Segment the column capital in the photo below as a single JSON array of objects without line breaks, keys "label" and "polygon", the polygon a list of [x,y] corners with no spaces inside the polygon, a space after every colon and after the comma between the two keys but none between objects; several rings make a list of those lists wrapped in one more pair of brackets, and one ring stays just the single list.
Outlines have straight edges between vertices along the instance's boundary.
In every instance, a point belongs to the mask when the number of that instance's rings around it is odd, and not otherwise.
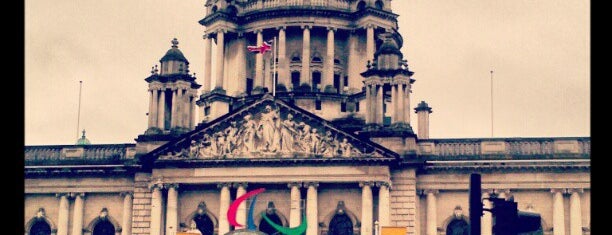
[{"label": "column capital", "polygon": [[167,189],[174,188],[176,190],[178,190],[179,186],[179,184],[177,183],[165,183],[164,182],[163,187]]},{"label": "column capital", "polygon": [[359,187],[369,186],[370,187],[375,186],[375,182],[373,181],[361,181],[363,182],[359,182]]},{"label": "column capital", "polygon": [[129,197],[133,198],[133,192],[131,191],[127,191],[125,192],[120,192],[120,196],[123,197],[129,196]]},{"label": "column capital", "polygon": [[375,25],[371,23],[367,24],[363,27],[367,29],[368,28],[376,28],[376,25]]},{"label": "column capital", "polygon": [[424,191],[423,189],[423,194],[426,195],[430,194],[435,195],[439,194],[439,190],[435,189],[425,189]]},{"label": "column capital", "polygon": [[67,198],[70,198],[70,193],[57,193],[56,192],[55,197],[60,198],[64,196]]},{"label": "column capital", "polygon": [[230,188],[232,185],[232,183],[228,183],[226,182],[224,183],[217,183],[217,188],[221,188],[226,187]]},{"label": "column capital", "polygon": [[494,193],[497,194],[505,193],[508,197],[509,196],[510,192],[511,194],[510,189],[494,189]]},{"label": "column capital", "polygon": [[204,40],[209,39],[211,38],[211,34],[209,33],[204,32],[203,35],[203,37],[202,37]]},{"label": "column capital", "polygon": [[299,188],[300,187],[302,187],[303,183],[301,182],[291,182],[286,185],[290,188],[291,188],[295,186]]},{"label": "column capital", "polygon": [[248,187],[248,183],[246,182],[235,182],[237,183],[233,183],[232,186],[234,188],[242,187],[246,189]]},{"label": "column capital", "polygon": [[73,198],[80,197],[83,199],[85,198],[86,194],[85,192],[72,192],[70,193],[69,194],[69,198]]},{"label": "column capital", "polygon": [[331,31],[335,32],[338,30],[336,29],[338,28],[329,26],[325,28],[328,30],[326,31]]},{"label": "column capital", "polygon": [[577,193],[581,194],[584,193],[584,189],[582,188],[569,188],[568,190],[567,188],[567,193],[570,194]]},{"label": "column capital", "polygon": [[561,188],[554,188],[550,189],[550,192],[554,194],[556,193],[560,193],[565,194],[567,193],[567,189]]},{"label": "column capital", "polygon": [[254,29],[253,32],[253,33],[258,34],[263,32],[263,29],[259,28],[258,29]]},{"label": "column capital", "polygon": [[162,179],[161,178],[157,178],[157,179],[153,181],[150,183],[149,183],[148,187],[150,190],[154,190],[155,188],[162,189],[164,188],[164,184]]},{"label": "column capital", "polygon": [[303,185],[306,188],[310,188],[308,187],[313,186],[314,188],[318,188],[319,186],[319,182],[304,182]]},{"label": "column capital", "polygon": [[375,182],[375,184],[378,188],[379,187],[385,186],[390,189],[391,188],[391,184],[390,182],[382,181],[377,181],[379,182]]},{"label": "column capital", "polygon": [[308,24],[303,24],[305,25],[301,25],[300,28],[303,29],[310,29],[308,30],[312,29],[313,26]]},{"label": "column capital", "polygon": [[281,30],[285,31],[287,27],[288,26],[278,26],[277,25],[276,30]]},{"label": "column capital", "polygon": [[222,29],[218,29],[214,32],[219,33],[224,33],[224,34],[228,32],[228,30],[226,29],[224,29],[220,28]]}]

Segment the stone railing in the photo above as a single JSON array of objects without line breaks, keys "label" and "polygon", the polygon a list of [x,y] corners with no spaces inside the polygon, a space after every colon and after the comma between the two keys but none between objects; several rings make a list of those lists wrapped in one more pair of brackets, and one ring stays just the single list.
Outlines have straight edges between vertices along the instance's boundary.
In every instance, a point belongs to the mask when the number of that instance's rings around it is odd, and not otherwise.
[{"label": "stone railing", "polygon": [[24,161],[25,165],[62,165],[85,164],[89,165],[102,164],[120,164],[127,160],[134,158],[135,152],[135,144],[108,144],[106,145],[85,145],[81,146],[73,145],[60,145],[38,146],[25,146],[24,151]]},{"label": "stone railing", "polygon": [[243,8],[242,13],[245,13],[253,11],[262,10],[281,8],[326,8],[339,10],[350,11],[350,5],[349,0],[261,0],[257,1],[253,1],[246,4]]},{"label": "stone railing", "polygon": [[420,155],[424,155],[437,156],[446,158],[450,157],[473,156],[505,156],[510,158],[524,156],[546,156],[553,158],[563,156],[571,156],[585,158],[590,158],[590,137],[557,137],[555,138],[490,138],[468,139],[429,139],[419,140],[418,145],[418,151]]}]

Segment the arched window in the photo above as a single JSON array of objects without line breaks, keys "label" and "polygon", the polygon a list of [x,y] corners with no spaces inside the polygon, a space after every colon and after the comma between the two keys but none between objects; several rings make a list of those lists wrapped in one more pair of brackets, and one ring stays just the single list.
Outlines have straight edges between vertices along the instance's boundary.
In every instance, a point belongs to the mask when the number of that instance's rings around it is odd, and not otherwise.
[{"label": "arched window", "polygon": [[227,7],[227,13],[231,16],[236,16],[238,12],[238,9],[233,5],[231,5]]},{"label": "arched window", "polygon": [[107,220],[100,220],[94,227],[92,235],[114,235],[115,233],[115,228],[113,224]]},{"label": "arched window", "polygon": [[377,0],[375,3],[375,6],[377,9],[381,9],[382,10],[384,6],[384,4],[381,0]]},{"label": "arched window", "polygon": [[213,235],[214,233],[214,226],[213,222],[207,214],[197,214],[193,219],[196,224],[197,229],[201,232],[202,235]]},{"label": "arched window", "polygon": [[464,220],[460,219],[455,219],[449,223],[446,229],[446,235],[469,235],[469,227],[468,223]]},{"label": "arched window", "polygon": [[334,59],[334,63],[335,65],[339,65],[340,64],[340,60],[338,59]]},{"label": "arched window", "polygon": [[351,220],[347,214],[345,213],[337,213],[332,219],[330,222],[329,228],[328,235],[353,235],[353,224]]},{"label": "arched window", "polygon": [[357,10],[359,11],[365,9],[366,5],[365,1],[360,1],[357,6]]},{"label": "arched window", "polygon": [[301,60],[299,56],[295,56],[293,57],[292,57],[291,61],[294,62],[301,62]]},{"label": "arched window", "polygon": [[51,228],[49,224],[45,221],[43,220],[39,220],[33,224],[30,229],[29,232],[30,235],[50,235],[51,233]]},{"label": "arched window", "polygon": [[317,63],[321,63],[322,61],[320,57],[313,57],[312,62]]}]

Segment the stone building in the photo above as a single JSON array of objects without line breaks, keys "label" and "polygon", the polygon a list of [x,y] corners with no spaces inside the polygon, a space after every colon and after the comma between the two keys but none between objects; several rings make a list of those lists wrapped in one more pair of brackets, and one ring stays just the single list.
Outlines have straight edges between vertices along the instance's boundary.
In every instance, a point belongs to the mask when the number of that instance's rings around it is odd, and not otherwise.
[{"label": "stone building", "polygon": [[[544,234],[565,235],[590,234],[590,137],[438,139],[429,137],[429,116],[433,109],[423,100],[414,108],[410,108],[410,94],[415,80],[400,49],[404,42],[397,30],[397,15],[391,11],[390,0],[209,0],[205,3],[206,15],[198,22],[205,27],[204,44],[204,78],[201,86],[189,72],[189,63],[180,50],[176,39],[172,40],[172,46],[145,80],[149,87],[148,128],[131,143],[106,145],[92,144],[84,135],[75,145],[25,146],[25,234],[89,235],[116,234],[172,235],[182,232],[223,235],[237,229],[226,215],[231,203],[251,190],[266,188],[258,197],[259,204],[249,199],[238,207],[235,220],[242,225],[247,223],[247,211],[253,211],[256,228],[265,233],[274,233],[262,213],[284,227],[295,227],[307,221],[306,235],[375,235],[381,226],[406,227],[407,235],[466,234],[468,223],[468,184],[470,172],[482,173],[483,197],[513,197],[520,209],[541,214]],[[260,46],[272,40],[273,51],[261,54],[248,51],[247,46]],[[491,234],[492,220],[488,213],[482,218],[483,234]],[[410,120],[417,120],[416,133]]]}]

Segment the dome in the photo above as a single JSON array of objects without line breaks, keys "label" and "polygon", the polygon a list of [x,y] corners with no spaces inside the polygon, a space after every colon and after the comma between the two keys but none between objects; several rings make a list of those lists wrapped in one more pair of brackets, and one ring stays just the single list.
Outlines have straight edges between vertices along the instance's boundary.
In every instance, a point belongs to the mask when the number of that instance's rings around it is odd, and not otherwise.
[{"label": "dome", "polygon": [[82,133],[83,133],[82,137],[77,140],[76,145],[89,145],[91,144],[89,140],[86,138],[85,134],[85,130],[83,130]]},{"label": "dome", "polygon": [[178,41],[175,37],[171,42],[172,42],[172,48],[168,50],[164,56],[160,59],[160,62],[171,61],[180,61],[184,62],[189,63],[187,59],[185,58],[183,54],[178,48]]},{"label": "dome", "polygon": [[396,37],[390,33],[388,33],[381,35],[381,37],[383,39],[383,43],[375,53],[375,57],[381,54],[395,54],[401,57],[402,55],[400,48],[398,45]]}]

